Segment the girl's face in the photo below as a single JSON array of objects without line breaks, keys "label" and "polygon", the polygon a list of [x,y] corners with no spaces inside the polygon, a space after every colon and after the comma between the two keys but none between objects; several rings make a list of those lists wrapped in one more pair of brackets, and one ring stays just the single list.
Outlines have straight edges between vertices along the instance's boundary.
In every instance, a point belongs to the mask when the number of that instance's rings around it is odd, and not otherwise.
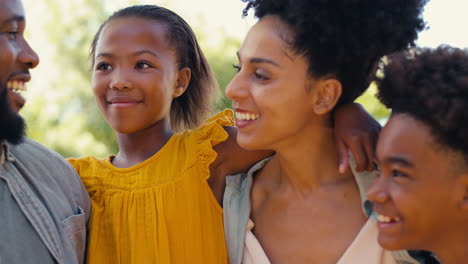
[{"label": "girl's face", "polygon": [[238,52],[238,72],[226,88],[226,94],[233,102],[233,107],[236,112],[236,122],[238,129],[237,142],[245,149],[276,149],[279,145],[285,143],[311,123],[313,117],[312,102],[314,92],[310,85],[314,81],[308,75],[308,64],[305,58],[297,55],[292,52],[282,37],[290,34],[289,28],[278,18],[274,16],[268,16],[263,18],[251,28]]},{"label": "girl's face", "polygon": [[421,249],[432,250],[436,248],[444,248],[445,238],[460,234],[460,227],[466,225],[466,218],[462,217],[461,203],[466,198],[464,185],[458,182],[461,178],[454,165],[456,160],[454,154],[446,151],[436,143],[428,126],[406,114],[396,114],[387,123],[381,132],[377,147],[377,158],[379,166],[378,175],[368,191],[368,199],[373,202],[375,211],[378,215],[379,242],[384,248],[392,250],[403,249]]},{"label": "girl's face", "polygon": [[168,38],[166,24],[151,20],[139,18],[130,17],[128,18],[118,18],[111,21],[104,27],[96,45],[92,79],[93,92],[97,103],[104,117],[113,129],[120,133],[128,134],[139,131],[157,124],[164,124],[165,128],[168,124],[168,116],[172,100],[183,92],[185,88],[180,86],[180,79],[186,73],[190,79],[190,72],[186,69],[179,71],[176,59],[176,52],[172,47]]}]

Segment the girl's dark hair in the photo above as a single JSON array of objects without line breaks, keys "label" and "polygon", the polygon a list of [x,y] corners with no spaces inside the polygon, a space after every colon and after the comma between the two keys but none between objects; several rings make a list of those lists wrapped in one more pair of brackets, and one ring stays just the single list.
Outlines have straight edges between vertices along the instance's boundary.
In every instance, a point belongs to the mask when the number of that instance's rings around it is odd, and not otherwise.
[{"label": "girl's dark hair", "polygon": [[419,32],[425,28],[425,24],[421,17],[422,10],[428,0],[241,0],[248,3],[244,11],[244,17],[250,8],[255,8],[255,17],[260,18],[269,15],[276,15],[293,30],[293,39],[286,41],[297,54],[305,56],[309,63],[309,74],[316,78],[331,76],[338,79],[342,84],[343,88],[342,93],[337,105],[352,102],[366,90],[370,82],[370,78],[375,74],[376,66],[381,57],[387,54],[413,46]]},{"label": "girl's dark hair", "polygon": [[402,113],[407,114],[427,125],[441,146],[447,146],[454,151],[462,153],[468,159],[468,50],[439,45],[437,49],[421,48],[394,54],[389,57],[389,63],[384,68],[383,73],[384,77],[376,80],[379,88],[378,97],[383,104],[392,110],[392,114]]},{"label": "girl's dark hair", "polygon": [[170,120],[172,129],[178,131],[189,128],[193,128],[197,126],[204,120],[211,109],[213,97],[218,90],[218,85],[213,73],[200,47],[193,31],[186,21],[172,11],[162,7],[154,5],[135,5],[119,10],[114,13],[101,25],[92,42],[90,56],[94,66],[95,49],[101,33],[104,27],[113,19],[130,17],[141,18],[163,23],[167,26],[167,35],[177,54],[177,62],[180,69],[187,67],[191,70],[191,78],[186,91],[180,96],[173,100],[170,111]]}]

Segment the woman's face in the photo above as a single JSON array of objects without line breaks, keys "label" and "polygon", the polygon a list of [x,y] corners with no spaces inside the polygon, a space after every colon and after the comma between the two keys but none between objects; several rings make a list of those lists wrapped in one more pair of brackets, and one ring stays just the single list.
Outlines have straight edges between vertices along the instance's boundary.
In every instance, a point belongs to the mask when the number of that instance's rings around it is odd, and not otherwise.
[{"label": "woman's face", "polygon": [[308,70],[308,62],[303,56],[299,56],[294,53],[284,39],[290,39],[292,34],[291,29],[276,16],[266,16],[251,28],[238,52],[238,63],[237,67],[238,72],[228,85],[226,89],[226,96],[231,99],[236,113],[236,121],[238,129],[237,141],[245,149],[274,149],[286,143],[310,124],[313,117],[312,100],[315,92],[311,88],[316,81],[309,77]]}]

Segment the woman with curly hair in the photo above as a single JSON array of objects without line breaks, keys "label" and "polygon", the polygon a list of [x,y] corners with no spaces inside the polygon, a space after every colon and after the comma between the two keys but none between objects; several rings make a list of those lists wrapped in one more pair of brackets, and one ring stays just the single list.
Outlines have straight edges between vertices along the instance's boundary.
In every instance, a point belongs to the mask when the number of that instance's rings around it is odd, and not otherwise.
[{"label": "woman with curly hair", "polygon": [[391,117],[381,132],[377,147],[378,176],[368,191],[368,197],[373,202],[375,211],[378,216],[378,240],[381,246],[390,250],[405,249],[425,249],[434,252],[441,263],[466,263],[468,258],[468,125],[468,51],[447,46],[441,46],[436,49],[421,48],[392,56],[389,63],[384,70],[385,77],[379,80],[379,98],[387,107],[392,109]]},{"label": "woman with curly hair", "polygon": [[246,173],[229,176],[223,202],[226,237],[230,263],[399,263],[419,263],[405,251],[392,253],[384,250],[377,244],[377,228],[375,222],[368,219],[361,206],[366,199],[365,190],[374,175],[354,172],[341,173],[338,169],[337,143],[334,136],[332,115],[338,106],[352,102],[365,91],[381,57],[388,54],[413,46],[418,34],[426,26],[420,15],[427,0],[254,0],[248,2],[244,15],[253,7],[258,21],[250,30],[238,52],[237,73],[226,89],[226,95],[233,100],[233,107],[236,111],[237,139],[240,146],[249,150],[267,149],[276,151],[274,155],[256,164]]}]

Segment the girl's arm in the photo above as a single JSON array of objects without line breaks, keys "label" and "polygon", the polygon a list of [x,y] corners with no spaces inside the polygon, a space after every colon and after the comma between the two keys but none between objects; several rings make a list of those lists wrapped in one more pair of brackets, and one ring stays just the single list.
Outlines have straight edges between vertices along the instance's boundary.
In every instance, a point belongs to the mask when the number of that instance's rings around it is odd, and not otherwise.
[{"label": "girl's arm", "polygon": [[[341,106],[336,110],[334,116],[335,122],[335,132],[340,159],[339,171],[343,173],[349,170],[348,155],[348,150],[350,150],[355,158],[357,166],[357,170],[361,171],[365,169],[370,170],[372,167],[374,156],[374,150],[378,135],[381,127],[379,123],[370,116],[360,104],[354,103]],[[218,154],[217,160],[210,165],[211,174],[208,181],[216,197],[221,205],[225,186],[225,176],[245,172],[258,161],[274,154],[274,151],[249,151],[241,148],[237,143],[236,139],[237,131],[237,127],[224,127],[229,135],[227,140],[215,146],[214,149]]]}]

